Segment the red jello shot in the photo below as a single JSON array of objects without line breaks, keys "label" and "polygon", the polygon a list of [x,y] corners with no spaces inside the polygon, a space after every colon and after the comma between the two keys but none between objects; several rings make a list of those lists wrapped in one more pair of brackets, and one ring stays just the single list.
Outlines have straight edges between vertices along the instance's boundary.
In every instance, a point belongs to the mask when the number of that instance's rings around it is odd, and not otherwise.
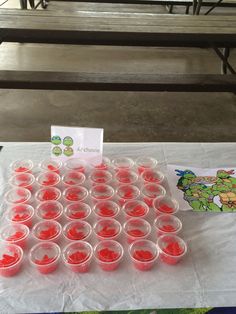
[{"label": "red jello shot", "polygon": [[112,160],[112,165],[115,171],[126,170],[130,170],[132,169],[134,165],[134,161],[131,158],[127,157],[117,157]]},{"label": "red jello shot", "polygon": [[135,160],[135,165],[137,168],[140,175],[143,171],[144,171],[148,169],[154,169],[157,165],[158,164],[157,160],[151,157],[142,156],[144,157],[140,157]]},{"label": "red jello shot", "polygon": [[90,216],[91,212],[91,207],[87,204],[83,202],[73,202],[75,203],[71,203],[65,207],[64,213],[67,219],[70,220],[84,220],[88,218]]},{"label": "red jello shot", "polygon": [[35,199],[40,202],[49,201],[55,201],[59,200],[61,196],[61,192],[58,188],[54,187],[45,187],[38,190],[35,195]]},{"label": "red jello shot", "polygon": [[104,239],[116,240],[119,236],[121,234],[122,228],[121,224],[116,220],[111,218],[105,218],[98,220],[94,225],[94,232],[98,240],[106,240]]},{"label": "red jello shot", "polygon": [[144,239],[148,238],[151,232],[151,227],[149,223],[146,220],[138,218],[131,218],[133,219],[129,219],[125,224],[124,223],[123,230],[126,236],[127,242],[130,244],[137,240]]},{"label": "red jello shot", "polygon": [[95,203],[99,201],[110,200],[114,195],[114,190],[111,186],[104,184],[97,184],[91,188],[89,192],[92,199]]},{"label": "red jello shot", "polygon": [[66,224],[63,229],[63,233],[65,238],[70,241],[77,241],[82,240],[84,241],[88,239],[92,232],[92,228],[90,224],[87,222],[82,220],[80,221],[72,221]]},{"label": "red jello shot", "polygon": [[141,190],[141,195],[142,199],[149,207],[153,207],[153,203],[154,199],[160,196],[165,196],[166,194],[166,190],[160,185],[151,183],[147,183],[149,184],[144,185],[142,189]]},{"label": "red jello shot", "polygon": [[157,237],[158,237],[165,234],[171,234],[175,235],[175,234],[179,233],[182,228],[182,224],[181,222],[176,216],[167,214],[165,214],[158,216],[154,221],[154,229],[155,227]]},{"label": "red jello shot", "polygon": [[42,187],[50,187],[57,186],[60,182],[60,177],[57,173],[52,171],[47,171],[49,172],[43,172],[37,176],[36,180],[38,184]]},{"label": "red jello shot", "polygon": [[48,274],[54,272],[57,268],[59,264],[60,256],[61,252],[60,248],[56,243],[52,242],[40,242],[32,247],[29,253],[29,258],[31,265],[35,268],[42,274]]},{"label": "red jello shot", "polygon": [[36,210],[36,214],[38,217],[38,218],[46,220],[59,220],[61,217],[63,213],[63,207],[61,203],[57,201],[44,201],[46,202],[42,202],[37,206]]},{"label": "red jello shot", "polygon": [[134,171],[128,170],[119,170],[115,175],[115,179],[118,184],[135,184],[138,180],[138,175]]},{"label": "red jello shot", "polygon": [[109,201],[101,201],[97,202],[93,208],[93,211],[97,218],[114,218],[118,216],[120,209],[119,205],[117,203],[107,200]]},{"label": "red jello shot", "polygon": [[127,184],[128,185],[123,185],[119,186],[116,192],[117,193],[118,201],[119,205],[122,206],[128,201],[132,200],[136,200],[140,195],[140,191],[136,186]]},{"label": "red jello shot", "polygon": [[103,184],[109,184],[112,180],[112,175],[109,171],[96,169],[92,171],[89,177],[89,179],[92,185]]},{"label": "red jello shot", "polygon": [[25,204],[20,204],[18,205],[12,205],[8,210],[6,217],[9,222],[14,223],[23,224],[30,228],[32,227],[34,213],[34,209],[31,205]]},{"label": "red jello shot", "polygon": [[68,202],[77,202],[82,201],[86,199],[88,195],[88,191],[85,187],[81,186],[75,186],[73,187],[69,187],[64,190],[63,195],[64,200]]},{"label": "red jello shot", "polygon": [[0,243],[0,276],[9,277],[16,275],[19,272],[22,265],[23,259],[23,252],[22,248],[17,245],[13,244],[5,243]]},{"label": "red jello shot", "polygon": [[73,171],[67,171],[62,177],[62,182],[63,182],[65,186],[69,187],[73,186],[82,185],[84,183],[86,179],[85,175],[81,172],[75,171],[71,170]]},{"label": "red jello shot", "polygon": [[183,257],[186,253],[187,251],[187,247],[185,242],[179,237],[175,235],[171,235],[167,234],[169,235],[163,235],[158,238],[157,243],[157,244],[159,248],[160,258],[163,262],[168,264],[170,265],[174,265],[178,263]]},{"label": "red jello shot", "polygon": [[33,167],[33,162],[30,160],[18,160],[16,161],[12,163],[11,163],[10,167],[12,172],[17,173],[27,173],[32,171]]},{"label": "red jello shot", "polygon": [[144,170],[141,174],[141,179],[142,179],[144,184],[149,183],[162,184],[164,180],[164,174],[161,172],[154,169],[146,169],[148,170]]},{"label": "red jello shot", "polygon": [[104,156],[102,158],[102,162],[100,163],[95,162],[97,161],[91,162],[91,165],[92,169],[103,170],[109,170],[111,166],[111,162],[109,158]]},{"label": "red jello shot", "polygon": [[125,215],[126,220],[127,220],[131,218],[144,218],[147,216],[149,212],[149,208],[147,204],[139,200],[133,200],[126,202],[122,208],[123,211]]},{"label": "red jello shot", "polygon": [[106,240],[99,242],[94,248],[94,255],[97,263],[103,271],[113,271],[117,269],[123,257],[124,253],[123,246],[122,248],[121,244],[116,241],[112,240]]},{"label": "red jello shot", "polygon": [[167,196],[159,196],[161,197],[157,197],[153,202],[153,207],[157,216],[164,214],[173,214],[177,213],[179,209],[179,205],[178,201],[171,197]]},{"label": "red jello shot", "polygon": [[52,220],[42,220],[35,225],[32,230],[32,235],[33,235],[35,239],[42,241],[47,241],[58,242],[60,238],[62,230],[61,224],[56,221]]},{"label": "red jello shot", "polygon": [[158,251],[157,247],[152,241],[148,240],[135,240],[137,241],[133,242],[129,248],[129,254],[135,268],[141,271],[147,271],[153,268],[158,257]]},{"label": "red jello shot", "polygon": [[15,244],[19,246],[23,249],[24,249],[27,247],[29,235],[29,228],[26,226],[22,224],[14,224],[10,225],[6,225],[1,229],[0,233],[0,237],[2,241],[11,244]]},{"label": "red jello shot", "polygon": [[5,199],[6,203],[11,205],[22,204],[30,202],[31,198],[31,192],[27,189],[19,187],[20,188],[13,188],[6,193],[5,195]]},{"label": "red jello shot", "polygon": [[44,171],[48,171],[57,172],[55,173],[60,174],[63,164],[60,160],[52,159],[53,158],[49,158],[44,160],[40,163],[40,168]]},{"label": "red jello shot", "polygon": [[63,250],[62,253],[62,257],[65,265],[72,271],[76,273],[85,273],[89,271],[89,269],[92,259],[93,253],[93,249],[91,245],[87,242],[83,241],[77,241],[67,245]]},{"label": "red jello shot", "polygon": [[25,188],[32,192],[33,188],[33,183],[34,185],[35,180],[34,176],[30,173],[26,173],[28,172],[24,173],[19,173],[15,175],[10,178],[9,183],[12,187],[20,187]]},{"label": "red jello shot", "polygon": [[65,168],[67,171],[71,171],[71,170],[79,172],[86,173],[86,171],[88,167],[88,165],[86,161],[78,158],[71,158],[65,162]]}]

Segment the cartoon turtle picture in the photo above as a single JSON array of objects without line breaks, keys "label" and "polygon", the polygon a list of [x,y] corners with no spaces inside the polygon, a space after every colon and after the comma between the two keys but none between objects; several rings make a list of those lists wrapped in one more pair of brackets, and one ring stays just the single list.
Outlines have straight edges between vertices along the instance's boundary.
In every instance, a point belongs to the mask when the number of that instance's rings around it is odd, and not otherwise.
[{"label": "cartoon turtle picture", "polygon": [[51,141],[52,144],[56,145],[60,145],[62,141],[61,140],[60,136],[56,135],[54,136],[52,136]]},{"label": "cartoon turtle picture", "polygon": [[64,147],[63,154],[68,157],[69,157],[73,155],[74,153],[73,149],[70,147],[66,147],[65,149]]},{"label": "cartoon turtle picture", "polygon": [[73,139],[71,137],[67,136],[63,139],[63,145],[64,145],[68,147],[72,146],[73,144]]},{"label": "cartoon turtle picture", "polygon": [[59,146],[55,146],[54,148],[53,146],[52,152],[54,155],[58,157],[59,156],[62,154],[62,150]]}]

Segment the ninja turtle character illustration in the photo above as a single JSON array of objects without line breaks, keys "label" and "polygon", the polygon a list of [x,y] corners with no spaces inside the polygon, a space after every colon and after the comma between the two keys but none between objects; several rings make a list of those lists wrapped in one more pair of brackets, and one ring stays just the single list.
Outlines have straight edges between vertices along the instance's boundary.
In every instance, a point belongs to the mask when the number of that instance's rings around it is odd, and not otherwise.
[{"label": "ninja turtle character illustration", "polygon": [[179,170],[175,170],[177,176],[180,176],[180,180],[179,178],[177,185],[178,189],[185,191],[186,190],[190,187],[191,184],[193,184],[193,179],[197,178],[196,177],[196,175],[190,170],[183,170],[185,171]]},{"label": "ninja turtle character illustration", "polygon": [[59,146],[55,146],[54,148],[53,146],[52,153],[56,156],[60,156],[62,154],[62,150]]},{"label": "ninja turtle character illustration", "polygon": [[73,155],[74,153],[73,149],[70,147],[66,147],[65,149],[64,147],[63,154],[68,157],[69,157]]},{"label": "ninja turtle character illustration", "polygon": [[52,144],[56,145],[60,145],[62,141],[61,140],[60,136],[54,135],[56,136],[52,136],[51,141]]},{"label": "ninja turtle character illustration", "polygon": [[73,139],[71,137],[67,136],[63,139],[63,145],[64,145],[68,147],[72,146],[73,144]]}]

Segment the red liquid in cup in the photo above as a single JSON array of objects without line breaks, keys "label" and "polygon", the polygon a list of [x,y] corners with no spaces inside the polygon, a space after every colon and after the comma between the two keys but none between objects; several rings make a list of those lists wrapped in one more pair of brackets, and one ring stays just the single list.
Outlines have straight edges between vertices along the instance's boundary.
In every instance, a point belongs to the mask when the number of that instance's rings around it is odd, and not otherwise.
[{"label": "red liquid in cup", "polygon": [[152,268],[154,264],[154,260],[152,263],[152,261],[154,258],[155,257],[151,251],[147,250],[135,250],[133,254],[133,258],[135,259],[134,263],[135,267],[139,270],[144,271],[148,270]]},{"label": "red liquid in cup", "polygon": [[86,234],[84,232],[80,231],[79,231],[77,226],[72,226],[72,227],[68,229],[67,234],[67,238],[73,240],[83,240],[86,236]]},{"label": "red liquid in cup", "polygon": [[51,258],[47,256],[49,255],[44,255],[42,259],[41,260],[37,259],[33,262],[36,262],[34,263],[41,266],[42,267],[37,267],[38,271],[43,274],[47,274],[52,272],[55,271],[58,266],[58,264],[57,263],[53,263],[56,259],[55,257]]},{"label": "red liquid in cup", "polygon": [[39,233],[38,238],[42,240],[49,240],[57,236],[55,235],[58,235],[58,231],[56,227],[57,226],[53,226],[47,229],[43,230],[42,229]]},{"label": "red liquid in cup", "polygon": [[116,269],[118,267],[119,263],[118,262],[114,262],[119,258],[119,253],[116,252],[108,248],[105,248],[98,251],[98,259],[101,261],[106,263],[107,264],[100,263],[100,266],[103,270],[108,271],[112,271]]},{"label": "red liquid in cup", "polygon": [[69,255],[67,261],[70,265],[70,269],[75,272],[88,272],[89,268],[89,264],[88,262],[86,263],[87,258],[88,260],[89,255],[84,252],[80,251],[77,251],[72,254]]},{"label": "red liquid in cup", "polygon": [[174,212],[174,208],[171,207],[166,204],[164,204],[160,206],[159,211],[160,211],[164,213],[169,213],[170,214]]},{"label": "red liquid in cup", "polygon": [[[13,266],[19,261],[20,257],[16,252],[12,255],[7,254],[3,254],[2,259],[0,259],[0,267],[1,267],[0,271],[0,275],[7,277],[9,277],[15,275],[19,270],[21,266],[19,263],[19,265],[15,265],[15,267],[11,267],[8,269],[7,269],[9,266]],[[4,269],[5,267],[6,269]]]},{"label": "red liquid in cup", "polygon": [[179,259],[175,257],[177,257],[183,254],[184,250],[184,248],[180,246],[178,242],[173,242],[175,241],[171,242],[164,248],[161,250],[165,253],[169,255],[160,254],[160,257],[162,261],[168,264],[172,265],[176,264],[179,260]]},{"label": "red liquid in cup", "polygon": [[100,236],[105,238],[114,237],[116,234],[117,236],[118,231],[115,228],[107,226],[103,226],[105,227],[102,227],[100,231],[96,233]]}]

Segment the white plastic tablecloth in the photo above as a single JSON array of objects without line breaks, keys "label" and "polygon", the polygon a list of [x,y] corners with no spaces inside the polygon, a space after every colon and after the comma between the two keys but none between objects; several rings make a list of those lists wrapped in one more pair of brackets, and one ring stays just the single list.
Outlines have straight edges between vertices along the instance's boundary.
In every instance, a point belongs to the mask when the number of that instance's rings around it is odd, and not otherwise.
[{"label": "white plastic tablecloth", "polygon": [[[0,278],[0,313],[25,313],[53,311],[114,310],[156,308],[236,306],[236,213],[203,213],[183,212],[179,214],[184,226],[181,236],[188,242],[188,253],[183,261],[175,266],[169,266],[158,262],[155,268],[148,272],[140,272],[132,267],[131,263],[125,260],[117,271],[108,273],[101,270],[93,262],[91,272],[84,274],[76,274],[68,271],[62,263],[57,271],[49,275],[40,275],[29,264],[26,258],[22,272],[17,276],[10,278]],[[165,171],[165,164],[187,165],[191,166],[212,168],[221,167],[236,167],[236,143],[222,143],[211,144],[149,143],[117,144],[104,144],[104,154],[109,157],[122,156],[136,157],[142,155],[153,156],[159,160]],[[8,166],[11,161],[21,158],[29,158],[37,162],[49,156],[49,143],[1,143],[4,147],[0,155],[0,201],[6,188],[6,183],[8,176]],[[1,206],[1,224],[5,223],[3,218],[5,207]]]}]

